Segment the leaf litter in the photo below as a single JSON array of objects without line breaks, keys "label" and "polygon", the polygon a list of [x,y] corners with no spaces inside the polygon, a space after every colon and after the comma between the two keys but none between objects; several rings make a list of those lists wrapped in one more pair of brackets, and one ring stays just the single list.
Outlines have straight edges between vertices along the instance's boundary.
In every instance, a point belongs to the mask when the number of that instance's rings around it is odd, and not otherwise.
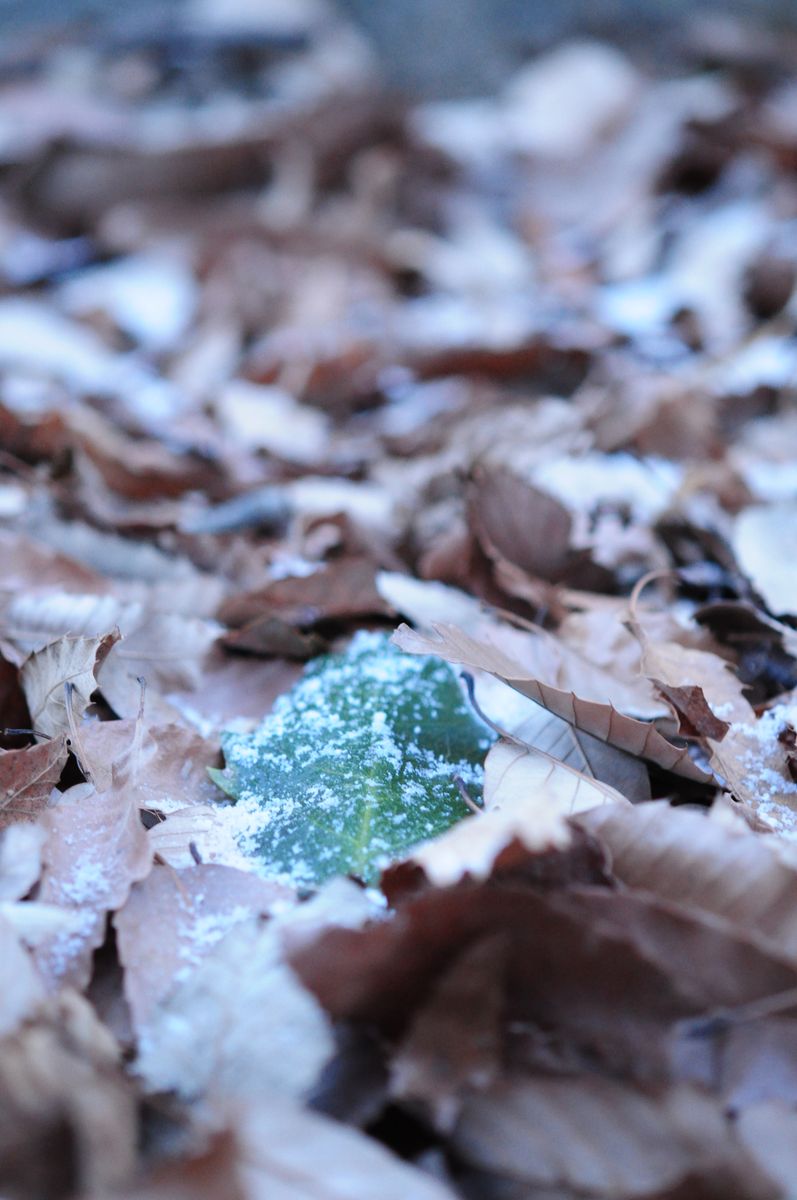
[{"label": "leaf litter", "polygon": [[661,59],[584,37],[540,50],[483,97],[395,100],[364,33],[325,3],[208,3],[176,7],[169,29],[141,14],[135,35],[110,23],[27,37],[24,84],[5,53],[0,68],[0,551],[0,1192],[13,1200],[407,1196],[611,1200],[694,1195],[773,1200],[793,1194],[797,1092],[797,658],[794,539],[797,426],[794,417],[794,42],[732,18],[691,20]]}]

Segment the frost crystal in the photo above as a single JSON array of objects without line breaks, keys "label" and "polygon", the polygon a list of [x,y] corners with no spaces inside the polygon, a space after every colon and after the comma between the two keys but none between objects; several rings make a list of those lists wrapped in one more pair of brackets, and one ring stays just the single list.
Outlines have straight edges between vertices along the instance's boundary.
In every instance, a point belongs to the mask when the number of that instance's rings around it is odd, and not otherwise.
[{"label": "frost crystal", "polygon": [[483,760],[493,736],[468,710],[454,674],[446,663],[402,654],[382,634],[359,633],[345,654],[321,657],[310,664],[302,680],[276,704],[273,712],[252,735],[228,733],[222,738],[227,770],[211,774],[237,803],[232,823],[243,851],[260,859],[267,874],[300,886],[311,886],[337,874],[353,874],[371,883],[384,865],[416,843],[437,835],[468,814],[454,778],[458,775],[472,794],[479,795]]}]

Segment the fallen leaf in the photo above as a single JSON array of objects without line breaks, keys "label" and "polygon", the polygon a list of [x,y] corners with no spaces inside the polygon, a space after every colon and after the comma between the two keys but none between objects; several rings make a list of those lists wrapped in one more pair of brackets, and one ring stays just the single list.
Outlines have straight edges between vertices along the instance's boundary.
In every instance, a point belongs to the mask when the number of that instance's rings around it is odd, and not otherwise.
[{"label": "fallen leaf", "polygon": [[[184,725],[171,722],[165,724],[148,725],[142,736],[142,748],[130,786],[134,787],[140,808],[168,813],[190,805],[208,805],[217,801],[219,792],[208,776],[208,768],[216,766],[220,758],[218,743],[204,738]],[[128,749],[135,735],[136,721],[127,718],[115,721],[85,722],[79,727],[80,751],[100,791],[112,785],[114,764]]]},{"label": "fallen leaf", "polygon": [[455,1149],[464,1160],[492,1179],[514,1181],[530,1189],[618,1200],[670,1194],[681,1188],[697,1196],[704,1188],[725,1188],[725,1194],[749,1197],[769,1194],[764,1179],[737,1141],[718,1103],[688,1086],[650,1093],[610,1079],[583,1077],[572,1079],[530,1079],[501,1082],[489,1092],[475,1095],[468,1103],[453,1138]]},{"label": "fallen leaf", "polygon": [[311,628],[320,622],[348,620],[357,617],[392,615],[392,610],[375,588],[376,570],[374,564],[366,557],[345,557],[326,564],[309,574],[277,580],[254,592],[232,597],[223,604],[218,614],[219,620],[236,628],[267,617],[275,617],[289,625],[304,629]]},{"label": "fallen leaf", "polygon": [[61,775],[67,760],[68,752],[64,736],[58,735],[33,746],[17,750],[0,751],[0,830],[18,820],[34,821],[47,806],[52,792]]},{"label": "fallen leaf", "polygon": [[452,626],[433,626],[435,637],[423,637],[402,624],[394,635],[394,641],[401,648],[411,653],[437,655],[449,661],[488,671],[578,728],[633,755],[645,758],[677,774],[702,782],[707,781],[707,774],[690,758],[688,748],[675,746],[661,735],[653,724],[640,721],[618,712],[612,705],[583,699],[571,692],[566,692],[531,676],[505,656],[498,648],[477,642]]},{"label": "fallen leaf", "polygon": [[85,985],[91,972],[91,955],[104,939],[106,914],[123,906],[133,884],[147,875],[152,865],[152,849],[141,821],[134,783],[142,733],[138,728],[131,746],[113,767],[111,787],[100,793],[92,783],[77,784],[64,793],[43,818],[48,835],[43,850],[44,869],[38,898],[76,912],[80,919],[79,929],[56,935],[37,946],[35,954],[38,966],[51,988],[70,980]]},{"label": "fallen leaf", "polygon": [[79,719],[90,702],[91,695],[98,687],[96,673],[119,638],[117,633],[97,638],[65,636],[29,656],[21,668],[21,682],[28,704],[34,729],[45,737],[55,737],[69,733],[70,728],[67,710],[66,684],[70,685],[70,702],[75,719]]},{"label": "fallen leaf", "polygon": [[[133,1176],[136,1141],[136,1107],[133,1092],[122,1072],[118,1048],[87,1002],[74,992],[64,991],[16,1034],[0,1043],[0,1170],[0,1186],[10,1194],[30,1195],[101,1194],[128,1184]],[[57,1154],[53,1147],[64,1145],[65,1151]]]},{"label": "fallen leaf", "polygon": [[570,543],[571,519],[567,509],[552,496],[504,470],[482,468],[476,471],[468,496],[468,517],[482,548],[490,558],[507,560],[531,576],[554,582],[562,578],[573,559]]},{"label": "fallen leaf", "polygon": [[18,933],[0,912],[0,952],[2,988],[0,1003],[0,1039],[13,1033],[40,1008],[46,997],[45,987],[30,954],[22,944]]},{"label": "fallen leaf", "polygon": [[779,504],[746,507],[737,517],[733,527],[732,544],[739,565],[774,616],[793,613],[796,605],[797,578],[794,531],[797,524],[797,510],[792,502],[785,501]]},{"label": "fallen leaf", "polygon": [[[201,665],[219,631],[214,622],[164,613],[151,615],[116,644],[98,670],[97,685],[116,714],[121,717],[136,716],[140,700],[139,678],[146,679],[149,690],[148,713],[151,719],[160,696],[172,692],[197,690],[201,681]],[[173,711],[164,705],[164,724],[174,717]]]},{"label": "fallen leaf", "polygon": [[507,949],[504,937],[498,934],[475,943],[462,952],[434,987],[427,1001],[416,1012],[409,1030],[392,1058],[390,1080],[391,1094],[398,1099],[417,1104],[430,1113],[436,1128],[451,1132],[466,1095],[488,1087],[500,1074],[502,1055],[501,1025],[504,984],[503,976]]},{"label": "fallen leaf", "polygon": [[156,866],[146,879],[134,884],[127,899],[114,916],[121,961],[125,970],[124,989],[136,1028],[140,1027],[175,986],[189,976],[231,928],[255,916],[268,914],[275,905],[290,899],[292,894],[280,886],[226,866],[205,863],[178,870],[165,866]]},{"label": "fallen leaf", "polygon": [[220,1200],[306,1200],[372,1200],[377,1193],[381,1200],[454,1200],[455,1193],[431,1175],[398,1158],[377,1141],[352,1128],[294,1104],[281,1095],[267,1094],[253,1100],[245,1107],[234,1107],[228,1130],[199,1157],[159,1167],[151,1181],[141,1183],[134,1191],[117,1193],[118,1200]]},{"label": "fallen leaf", "polygon": [[222,741],[227,766],[225,772],[211,771],[213,778],[236,801],[233,818],[239,820],[241,849],[259,860],[264,871],[295,886],[309,887],[339,874],[352,874],[373,883],[383,865],[415,844],[468,816],[468,808],[459,793],[456,777],[467,787],[479,788],[481,761],[492,737],[469,710],[449,667],[416,663],[397,652],[382,635],[360,633],[344,655],[317,658],[291,693],[278,700],[273,713],[253,735],[225,735]]},{"label": "fallen leaf", "polygon": [[138,1055],[134,1069],[148,1092],[175,1091],[186,1099],[201,1099],[222,1111],[234,1099],[254,1100],[273,1092],[298,1099],[308,1092],[334,1050],[329,1022],[315,998],[304,988],[283,959],[277,934],[249,919],[230,930],[146,1017],[139,1029]]},{"label": "fallen leaf", "polygon": [[534,749],[547,754],[583,775],[608,785],[634,803],[649,800],[651,795],[650,783],[647,766],[644,760],[635,758],[614,746],[591,735],[545,709],[535,705],[534,710],[512,732],[514,737]]},{"label": "fallen leaf", "polygon": [[779,955],[797,961],[797,917],[791,903],[797,885],[797,869],[784,862],[770,841],[752,833],[742,822],[729,828],[698,813],[673,808],[661,801],[637,807],[607,807],[576,815],[578,825],[598,837],[610,854],[613,872],[625,886],[652,893],[671,903],[708,912],[731,928],[765,941]]}]

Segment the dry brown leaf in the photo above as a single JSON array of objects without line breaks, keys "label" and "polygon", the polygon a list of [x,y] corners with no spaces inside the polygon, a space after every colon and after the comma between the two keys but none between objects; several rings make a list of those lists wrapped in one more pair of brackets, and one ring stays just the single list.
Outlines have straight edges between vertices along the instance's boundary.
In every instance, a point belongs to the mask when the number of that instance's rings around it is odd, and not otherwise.
[{"label": "dry brown leaf", "polygon": [[0,1186],[8,1195],[51,1196],[81,1193],[94,1196],[130,1183],[134,1168],[137,1130],[134,1094],[122,1071],[117,1046],[88,1003],[75,993],[65,991],[38,1017],[0,1045]]},{"label": "dry brown leaf", "polygon": [[268,616],[277,617],[287,624],[301,628],[309,628],[323,621],[392,614],[392,610],[376,589],[376,567],[369,558],[350,556],[328,562],[309,575],[293,576],[275,581],[256,591],[231,598],[223,604],[218,614],[221,621],[236,628]]},{"label": "dry brown leaf", "polygon": [[403,1032],[417,1002],[428,993],[455,949],[500,932],[508,937],[506,1019],[542,1027],[586,1066],[601,1062],[610,1070],[640,1080],[671,1077],[671,1036],[677,1022],[726,1007],[737,1007],[791,990],[797,982],[797,971],[754,939],[696,911],[678,908],[641,892],[617,892],[607,887],[587,886],[574,881],[598,876],[596,857],[577,837],[569,849],[518,856],[504,876],[498,868],[492,880],[475,887],[469,880],[452,887],[424,889],[418,880],[404,900],[400,896],[392,919],[361,930],[328,930],[290,955],[299,974],[334,1018],[372,1022],[385,1033]]},{"label": "dry brown leaf", "polygon": [[487,671],[575,726],[633,755],[645,758],[673,772],[697,781],[706,782],[708,778],[705,772],[691,759],[687,748],[675,746],[661,735],[653,724],[642,722],[619,712],[610,704],[583,699],[572,692],[566,692],[529,675],[524,669],[511,661],[496,647],[477,642],[452,626],[434,625],[435,637],[424,637],[402,624],[394,635],[394,640],[399,647],[411,653],[439,655],[448,661]]},{"label": "dry brown leaf", "polygon": [[64,736],[60,735],[43,741],[37,745],[18,750],[0,751],[0,830],[18,820],[35,820],[45,808],[66,764],[68,753]]},{"label": "dry brown leaf", "polygon": [[741,821],[731,828],[692,811],[672,808],[662,801],[632,808],[596,809],[576,816],[578,825],[598,837],[610,853],[613,874],[627,887],[656,894],[668,902],[702,910],[725,922],[732,928],[764,940],[782,957],[797,960],[797,911],[793,903],[797,892],[797,869],[785,863],[770,840],[754,834]]},{"label": "dry brown leaf", "polygon": [[[218,789],[207,774],[207,768],[219,765],[220,755],[218,744],[179,724],[171,722],[163,725],[150,725],[142,734],[142,750],[131,785],[135,787],[138,803],[141,808],[164,812],[171,812],[189,805],[206,805],[219,800]],[[131,718],[116,721],[84,722],[79,730],[81,760],[85,761],[98,788],[102,790],[111,785],[113,764],[127,751],[135,734],[136,724]]]},{"label": "dry brown leaf", "polygon": [[147,1015],[140,1028],[136,1072],[148,1092],[175,1091],[186,1099],[203,1099],[212,1109],[223,1112],[234,1099],[249,1102],[273,1092],[297,1099],[306,1095],[333,1054],[334,1045],[331,1027],[316,999],[304,988],[283,958],[279,938],[270,924],[264,928],[250,918],[230,929]]},{"label": "dry brown leaf", "polygon": [[145,679],[148,687],[147,713],[150,719],[174,720],[174,713],[167,705],[159,706],[160,696],[170,692],[195,691],[201,680],[201,665],[219,631],[214,622],[157,612],[146,618],[114,647],[98,671],[98,685],[109,704],[119,717],[134,717],[138,711],[140,700],[139,678]]},{"label": "dry brown leaf", "polygon": [[498,934],[468,946],[435,985],[429,998],[416,1012],[409,1030],[393,1056],[390,1067],[390,1091],[395,1098],[419,1104],[431,1114],[435,1127],[446,1132],[451,1132],[466,1093],[486,1088],[498,1077],[502,1063],[502,1036],[501,1027],[507,946],[505,936]]},{"label": "dry brown leaf", "polygon": [[514,742],[500,741],[490,749],[485,762],[484,791],[484,811],[458,823],[440,837],[416,847],[408,861],[421,866],[428,880],[440,887],[450,886],[466,876],[485,880],[513,844],[520,844],[526,851],[537,852],[568,847],[571,840],[567,817],[603,804],[628,804],[626,798],[609,786],[595,781],[541,751]]},{"label": "dry brown leaf", "polygon": [[96,571],[46,545],[33,540],[23,534],[4,529],[0,533],[0,549],[4,566],[2,590],[11,594],[20,590],[51,588],[79,593],[95,592],[100,593],[110,589],[111,585]]},{"label": "dry brown leaf", "polygon": [[161,1167],[150,1182],[116,1196],[116,1200],[321,1200],[435,1200],[455,1200],[455,1193],[434,1177],[391,1154],[382,1144],[357,1130],[287,1101],[283,1096],[268,1095],[244,1106],[233,1106],[228,1130],[199,1157]]},{"label": "dry brown leaf", "polygon": [[104,938],[106,914],[122,907],[134,882],[144,878],[152,867],[152,850],[141,820],[135,789],[135,782],[142,732],[139,728],[128,751],[114,763],[111,787],[100,793],[92,783],[77,784],[64,793],[43,818],[48,836],[43,851],[44,871],[38,899],[79,913],[79,929],[44,940],[36,949],[36,960],[42,973],[51,986],[64,980],[85,985],[90,975],[91,955]]},{"label": "dry brown leaf", "polygon": [[127,900],[114,917],[120,958],[125,970],[124,988],[135,1026],[140,1026],[175,985],[192,971],[234,925],[252,917],[269,913],[274,905],[291,898],[291,893],[281,886],[232,868],[213,864],[199,864],[180,871],[166,866],[156,866],[145,880],[134,885]]},{"label": "dry brown leaf", "polygon": [[55,737],[69,733],[65,685],[70,685],[72,713],[79,720],[98,685],[95,675],[118,640],[118,633],[111,633],[101,637],[62,637],[34,653],[22,665],[20,678],[28,704],[34,729],[45,736]]},{"label": "dry brown leaf", "polygon": [[[748,804],[766,819],[779,820],[779,810],[797,810],[797,788],[788,773],[785,753],[776,745],[768,752],[758,736],[759,721],[754,710],[744,695],[744,685],[725,661],[716,655],[672,642],[657,642],[648,637],[632,617],[631,624],[643,648],[643,670],[667,692],[674,693],[679,700],[693,693],[685,691],[697,687],[702,697],[698,704],[699,721],[703,727],[702,735],[710,752],[710,762],[722,781],[738,799]],[[720,719],[719,738],[709,734],[711,717]]]},{"label": "dry brown leaf", "polygon": [[647,801],[652,797],[647,763],[591,735],[535,704],[533,710],[520,725],[512,729],[513,737],[548,755],[586,776],[614,788],[633,803]]},{"label": "dry brown leaf", "polygon": [[539,490],[524,480],[502,469],[481,467],[476,469],[468,494],[468,519],[485,553],[493,560],[507,560],[531,576],[554,582],[561,579],[573,557],[570,546],[572,520],[566,508],[548,493]]},{"label": "dry brown leaf", "polygon": [[487,1092],[475,1095],[468,1103],[452,1140],[460,1157],[490,1178],[525,1184],[529,1194],[551,1194],[623,1200],[676,1194],[703,1195],[702,1185],[739,1199],[772,1196],[765,1180],[738,1143],[719,1103],[687,1085],[660,1092],[646,1092],[611,1079],[585,1076],[571,1079],[541,1078],[506,1080]]}]

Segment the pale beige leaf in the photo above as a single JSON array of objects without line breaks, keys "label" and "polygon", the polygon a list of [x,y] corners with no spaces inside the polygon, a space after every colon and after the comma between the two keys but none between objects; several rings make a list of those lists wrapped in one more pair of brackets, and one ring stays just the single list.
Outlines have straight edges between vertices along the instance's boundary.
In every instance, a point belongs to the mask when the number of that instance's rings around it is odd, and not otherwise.
[{"label": "pale beige leaf", "polygon": [[666,901],[707,912],[736,929],[765,940],[782,957],[797,960],[797,864],[792,866],[782,860],[772,840],[754,834],[740,821],[735,828],[692,811],[671,807],[663,801],[637,806],[609,806],[576,815],[577,824],[599,838],[610,852],[612,871],[626,887],[653,893]]},{"label": "pale beige leaf", "polygon": [[593,1200],[634,1200],[638,1197],[670,1195],[705,1174],[716,1188],[730,1194],[751,1195],[750,1191],[733,1192],[743,1178],[757,1178],[753,1167],[738,1145],[719,1103],[691,1087],[679,1086],[655,1094],[598,1075],[573,1078],[536,1078],[498,1083],[490,1092],[475,1095],[469,1102],[454,1136],[455,1149],[465,1161],[494,1175],[525,1183],[533,1195],[543,1188],[546,1194],[590,1196]]},{"label": "pale beige leaf", "polygon": [[252,868],[252,860],[242,854],[222,808],[218,806],[196,805],[171,812],[148,831],[149,840],[154,854],[173,868],[187,868],[198,862],[224,864],[246,870]]},{"label": "pale beige leaf", "polygon": [[709,777],[690,757],[688,749],[674,745],[661,735],[653,724],[637,720],[619,712],[610,704],[587,700],[531,676],[496,647],[476,641],[452,626],[434,625],[435,637],[424,637],[402,624],[394,635],[394,641],[403,649],[412,653],[438,655],[447,661],[487,671],[497,676],[514,688],[577,727],[631,754],[644,758],[685,777],[703,782]]},{"label": "pale beige leaf", "polygon": [[202,1098],[212,1108],[223,1112],[233,1098],[250,1101],[273,1092],[298,1099],[308,1092],[335,1048],[330,1023],[316,1000],[301,984],[283,960],[278,936],[270,925],[264,928],[251,920],[230,930],[150,1014],[140,1029],[138,1058],[134,1067],[147,1091],[175,1091],[186,1099]]},{"label": "pale beige leaf", "polygon": [[[145,679],[148,687],[147,711],[151,720],[160,695],[175,691],[193,691],[200,683],[202,662],[221,629],[215,622],[156,612],[148,617],[113,648],[98,673],[98,683],[107,701],[119,717],[134,717],[138,711],[140,699],[139,677]],[[169,708],[164,706],[164,722],[169,720]]]},{"label": "pale beige leaf", "polygon": [[39,651],[57,639],[67,636],[89,638],[101,637],[110,630],[117,628],[124,634],[141,619],[141,604],[123,604],[114,595],[47,590],[43,592],[27,591],[12,596],[5,607],[1,625],[3,637],[14,644],[23,654],[30,654]]},{"label": "pale beige leaf", "polygon": [[398,1158],[372,1136],[272,1094],[241,1106],[233,1106],[224,1133],[197,1158],[162,1164],[151,1181],[116,1195],[116,1200],[455,1200],[455,1193],[431,1175]]},{"label": "pale beige leaf", "polygon": [[225,866],[192,863],[187,869],[179,870],[157,865],[146,879],[134,885],[126,902],[114,917],[121,960],[125,970],[124,988],[135,1026],[139,1026],[175,985],[190,974],[234,925],[255,916],[268,914],[274,905],[290,900],[292,894],[282,886]]},{"label": "pale beige leaf", "polygon": [[20,680],[25,694],[34,728],[45,736],[56,737],[69,731],[66,706],[65,683],[72,686],[72,709],[78,720],[89,704],[91,695],[98,686],[94,673],[118,638],[118,634],[108,634],[102,637],[82,637],[64,636],[31,655],[21,667]]},{"label": "pale beige leaf", "polygon": [[152,865],[152,851],[133,796],[125,785],[121,773],[111,790],[100,793],[89,783],[75,785],[62,795],[55,807],[47,811],[43,819],[48,835],[43,851],[44,869],[39,897],[42,901],[59,905],[76,912],[80,919],[79,929],[47,939],[36,950],[36,959],[42,973],[51,984],[67,981],[85,984],[89,976],[91,955],[103,939],[106,914],[119,908],[125,901],[134,882],[145,877]]},{"label": "pale beige leaf", "polygon": [[[122,1070],[118,1047],[87,1001],[67,989],[0,1046],[0,1162],[11,1171],[21,1149],[28,1150],[47,1147],[46,1153],[57,1154],[60,1145],[69,1145],[73,1193],[93,1197],[112,1193],[129,1180],[134,1167],[138,1121],[134,1093]],[[30,1187],[13,1188],[14,1194],[28,1194]],[[39,1194],[56,1195],[48,1185]],[[50,1171],[44,1177],[56,1178]]]},{"label": "pale beige leaf", "polygon": [[736,517],[732,534],[732,545],[738,563],[774,616],[797,613],[797,505],[792,499],[764,506],[748,506]]},{"label": "pale beige leaf", "polygon": [[455,1194],[438,1180],[398,1158],[374,1139],[357,1130],[272,1096],[242,1113],[237,1133],[242,1150],[240,1176],[244,1189],[244,1200],[375,1200],[453,1200]]},{"label": "pale beige leaf", "polygon": [[475,879],[489,878],[498,857],[515,841],[534,853],[563,848],[570,844],[569,815],[604,804],[629,804],[619,792],[584,775],[542,752],[513,742],[501,741],[492,747],[485,760],[484,811],[460,822],[441,836],[415,848],[408,860],[421,866],[430,882],[440,887],[451,886],[467,875]]},{"label": "pale beige leaf", "polygon": [[0,913],[0,1038],[5,1037],[14,1031],[35,1012],[36,1008],[44,1001],[46,994],[44,984],[36,969],[30,954],[22,945],[18,933],[4,915]]},{"label": "pale beige leaf", "polygon": [[568,816],[605,804],[628,804],[627,799],[615,788],[594,779],[534,747],[502,740],[492,747],[485,760],[484,801],[486,810],[498,809],[517,812],[541,795],[547,805],[560,814]]},{"label": "pale beige leaf", "polygon": [[24,823],[11,825],[0,837],[0,902],[16,901],[26,895],[37,881],[41,871],[41,854],[46,835],[44,828],[40,824]]}]

